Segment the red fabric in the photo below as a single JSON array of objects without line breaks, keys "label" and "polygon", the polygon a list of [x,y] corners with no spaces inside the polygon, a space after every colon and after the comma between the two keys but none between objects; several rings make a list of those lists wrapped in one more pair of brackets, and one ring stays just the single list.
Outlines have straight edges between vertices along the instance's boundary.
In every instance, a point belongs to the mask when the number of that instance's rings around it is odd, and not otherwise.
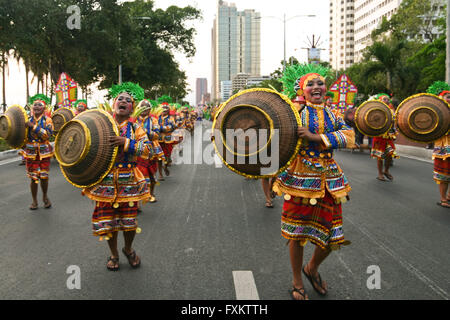
[{"label": "red fabric", "polygon": [[168,144],[166,143],[160,142],[160,144],[166,158],[167,159],[169,159],[171,156],[173,150],[173,146],[172,144]]}]

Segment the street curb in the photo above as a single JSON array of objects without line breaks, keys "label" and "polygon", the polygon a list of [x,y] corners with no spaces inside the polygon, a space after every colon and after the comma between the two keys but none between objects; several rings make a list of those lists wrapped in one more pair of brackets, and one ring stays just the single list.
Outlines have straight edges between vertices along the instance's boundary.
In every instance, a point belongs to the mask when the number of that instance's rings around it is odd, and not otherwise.
[{"label": "street curb", "polygon": [[0,161],[3,160],[15,157],[19,156],[18,155],[18,151],[20,150],[13,149],[12,150],[8,150],[1,152],[0,153]]}]

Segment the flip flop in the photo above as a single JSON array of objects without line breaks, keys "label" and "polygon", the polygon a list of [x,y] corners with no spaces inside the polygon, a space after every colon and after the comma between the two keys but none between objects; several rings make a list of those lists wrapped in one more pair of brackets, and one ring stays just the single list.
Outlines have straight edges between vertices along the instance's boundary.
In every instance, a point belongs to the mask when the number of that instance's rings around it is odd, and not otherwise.
[{"label": "flip flop", "polygon": [[43,203],[45,203],[44,208],[48,209],[51,208],[52,205],[50,201],[47,199],[48,200]]},{"label": "flip flop", "polygon": [[387,176],[385,177],[392,181],[393,180],[393,176],[391,174],[387,173],[382,173],[385,175],[383,176]]},{"label": "flip flop", "polygon": [[381,181],[386,182],[387,180],[383,178],[377,177],[376,178],[376,179]]},{"label": "flip flop", "polygon": [[[136,255],[136,251],[134,250],[129,254],[126,253],[125,248],[122,249],[123,254],[127,257],[129,263],[132,268],[137,268],[139,267],[141,263],[141,258]],[[139,260],[137,264],[135,265],[133,265],[133,262],[136,262],[137,258]]]},{"label": "flip flop", "polygon": [[[450,208],[450,205],[446,202],[440,201],[442,202],[437,202],[437,206],[438,205],[445,208]],[[446,205],[444,205],[445,202]]]},{"label": "flip flop", "polygon": [[32,203],[32,205],[30,205],[29,209],[32,210],[37,210],[38,209],[38,205],[35,205],[35,207]]},{"label": "flip flop", "polygon": [[274,207],[272,203],[268,201],[266,201],[265,206],[267,208],[273,208]]},{"label": "flip flop", "polygon": [[[313,288],[316,292],[322,296],[324,296],[328,293],[327,289],[323,288],[322,284],[322,280],[320,275],[318,272],[318,281],[313,277],[305,272],[305,266],[307,265],[303,266],[302,270],[304,274],[310,282]],[[315,284],[316,284],[326,292],[324,293],[323,293],[316,288]]]},{"label": "flip flop", "polygon": [[107,262],[107,266],[106,264],[106,266],[108,270],[113,271],[117,271],[119,270],[119,266],[118,261],[119,263],[119,259],[118,257],[116,258],[112,258],[110,255],[107,260],[108,261],[106,262],[112,261],[115,266],[117,263],[117,267],[110,267]]},{"label": "flip flop", "polygon": [[[293,287],[289,292],[293,300],[310,300],[306,297],[306,293],[303,287],[301,288],[297,288]],[[294,292],[298,293],[304,299],[296,299],[294,296]]]}]

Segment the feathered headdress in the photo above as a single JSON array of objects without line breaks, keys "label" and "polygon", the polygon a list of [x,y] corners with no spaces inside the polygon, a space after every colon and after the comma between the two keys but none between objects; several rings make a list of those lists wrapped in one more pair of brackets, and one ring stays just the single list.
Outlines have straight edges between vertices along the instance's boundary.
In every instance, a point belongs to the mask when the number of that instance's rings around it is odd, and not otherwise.
[{"label": "feathered headdress", "polygon": [[164,95],[158,98],[157,99],[158,104],[162,104],[164,103],[171,104],[173,101],[171,97],[167,95]]},{"label": "feathered headdress", "polygon": [[144,100],[141,100],[135,109],[131,117],[136,118],[137,118],[145,111],[150,110],[152,109],[152,105],[150,101],[146,99],[142,99]]},{"label": "feathered headdress", "polygon": [[430,93],[438,96],[442,96],[447,93],[450,92],[450,85],[447,83],[443,81],[436,81],[427,89],[427,93]]},{"label": "feathered headdress", "polygon": [[29,98],[29,104],[31,105],[37,100],[44,102],[46,106],[50,105],[51,101],[49,97],[43,94],[37,94]]},{"label": "feathered headdress", "polygon": [[87,101],[84,99],[78,99],[80,100],[76,100],[73,104],[73,105],[75,108],[80,104],[82,104],[86,107],[84,108],[87,109]]},{"label": "feathered headdress", "polygon": [[294,65],[287,66],[282,76],[279,81],[282,83],[283,89],[283,93],[293,100],[297,95],[303,95],[303,91],[306,85],[307,81],[314,78],[318,76],[325,80],[330,74],[330,69],[321,65],[317,64],[298,64]]},{"label": "feathered headdress", "polygon": [[144,89],[137,84],[130,82],[126,82],[119,85],[113,85],[109,90],[109,95],[114,98],[115,98],[120,94],[124,92],[126,92],[132,96],[135,102],[143,100],[145,98],[145,94]]}]

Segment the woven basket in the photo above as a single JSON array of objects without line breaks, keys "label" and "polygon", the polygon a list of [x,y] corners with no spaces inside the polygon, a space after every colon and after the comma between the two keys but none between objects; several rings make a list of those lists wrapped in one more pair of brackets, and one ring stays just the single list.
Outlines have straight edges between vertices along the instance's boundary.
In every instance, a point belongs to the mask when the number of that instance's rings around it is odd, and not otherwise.
[{"label": "woven basket", "polygon": [[295,107],[289,98],[273,90],[265,89],[249,89],[232,96],[219,110],[213,123],[213,142],[217,153],[229,169],[243,176],[254,178],[270,177],[279,173],[285,169],[296,155],[300,145],[300,141],[297,137],[297,131],[300,121],[300,117]]},{"label": "woven basket", "polygon": [[420,142],[424,142],[428,143],[436,140],[447,134],[450,124],[450,106],[446,101],[434,95],[424,93],[409,97],[400,104],[396,112],[396,121],[398,129],[404,136],[413,141]]},{"label": "woven basket", "polygon": [[59,131],[65,123],[71,120],[75,117],[75,114],[73,110],[69,108],[65,107],[56,110],[52,115],[52,119],[54,130],[55,133],[60,132]]},{"label": "woven basket", "polygon": [[0,116],[0,137],[4,139],[11,147],[16,148],[21,148],[25,144],[28,132],[28,128],[25,123],[29,121],[26,111],[21,106],[17,105],[13,105],[8,108],[4,114]]},{"label": "woven basket", "polygon": [[358,107],[354,116],[356,128],[362,133],[367,136],[374,137],[382,135],[387,132],[391,129],[394,123],[393,111],[384,103],[380,101],[376,100],[371,100],[365,102]]},{"label": "woven basket", "polygon": [[102,181],[105,176],[109,173],[115,162],[118,150],[118,147],[113,147],[109,141],[110,136],[118,136],[118,128],[114,120],[110,114],[102,110],[96,110],[85,111],[72,120],[68,122],[62,127],[55,140],[55,155],[60,164],[61,170],[68,181],[73,185],[81,188],[90,187]]}]

